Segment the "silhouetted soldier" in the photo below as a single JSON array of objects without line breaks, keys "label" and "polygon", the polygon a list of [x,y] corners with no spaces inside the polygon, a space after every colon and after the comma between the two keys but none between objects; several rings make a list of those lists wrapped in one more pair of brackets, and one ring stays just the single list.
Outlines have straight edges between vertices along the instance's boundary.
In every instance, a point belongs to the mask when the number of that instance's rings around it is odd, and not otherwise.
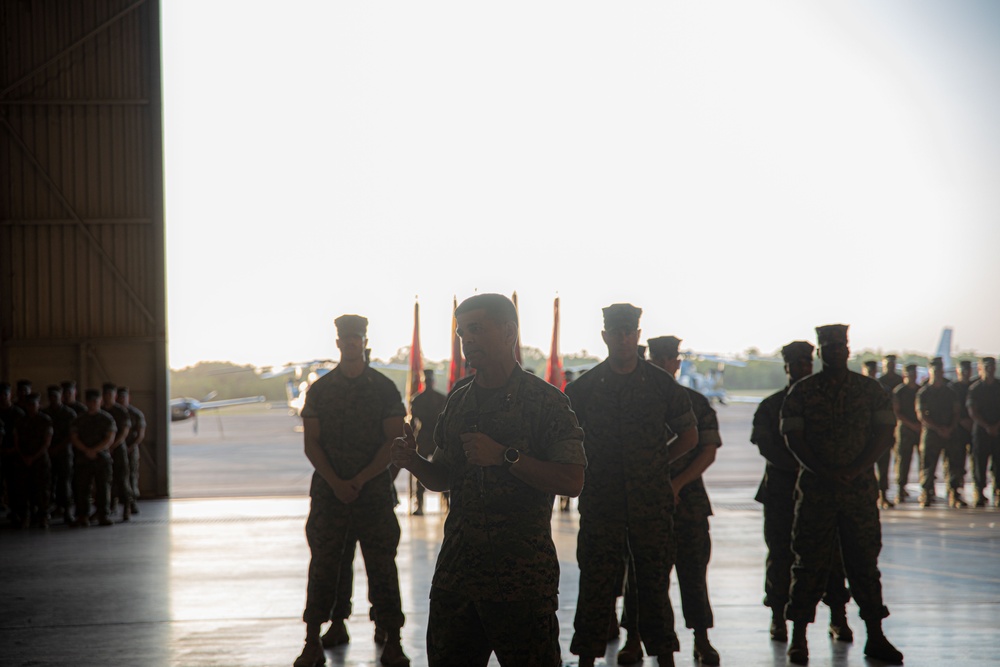
[{"label": "silhouetted soldier", "polygon": [[[684,387],[697,420],[698,443],[695,448],[672,463],[669,482],[674,492],[674,542],[676,546],[675,567],[686,626],[694,632],[693,655],[705,665],[720,665],[720,656],[709,640],[707,630],[715,625],[707,587],[707,571],[712,549],[709,525],[712,508],[701,474],[715,461],[718,448],[722,445],[717,416],[708,399],[695,390]],[[664,336],[647,340],[650,362],[674,378],[680,366],[678,353],[681,340],[673,336]],[[628,624],[622,624],[628,631],[627,642],[618,655],[619,665],[640,662],[642,657],[639,634],[629,618]],[[637,610],[636,591],[631,577],[625,593],[625,609],[631,617]]]},{"label": "silhouetted soldier", "polygon": [[[949,385],[958,398],[960,408],[958,425],[954,436],[957,440],[957,446],[962,449],[963,478],[964,482],[965,461],[967,457],[972,462],[972,434],[973,422],[967,408],[968,391],[972,384],[972,363],[968,360],[961,360],[958,367],[956,380]],[[945,462],[945,475],[950,477],[950,465],[946,457]]]},{"label": "silhouetted soldier", "polygon": [[123,521],[130,521],[132,503],[130,483],[130,468],[126,440],[131,430],[132,424],[130,415],[128,410],[116,402],[117,392],[117,386],[113,383],[105,383],[102,387],[102,402],[101,409],[111,415],[116,424],[116,436],[109,449],[112,459],[111,503],[110,510],[114,514],[119,501],[122,505]]},{"label": "silhouetted soldier", "polygon": [[503,667],[556,667],[561,665],[558,617],[559,562],[552,538],[551,518],[554,494],[575,496],[583,485],[585,460],[582,444],[583,434],[564,394],[545,381],[522,370],[513,356],[518,333],[517,312],[511,300],[499,294],[478,294],[460,303],[455,312],[464,355],[476,369],[474,380],[453,391],[434,431],[435,451],[430,461],[420,455],[411,429],[393,444],[393,463],[410,471],[432,491],[451,490],[451,503],[431,588],[427,633],[428,667],[486,667],[493,652]]},{"label": "silhouetted soldier", "polygon": [[[559,512],[569,512],[571,508],[571,497],[567,496],[559,496],[558,500]],[[563,375],[564,380],[562,389],[564,390],[566,386],[575,379],[576,373],[572,370],[564,370]],[[617,618],[615,623],[617,627]]]},{"label": "silhouetted soldier", "polygon": [[17,381],[16,386],[16,405],[22,409],[27,414],[27,398],[32,392],[33,385],[31,381],[27,379],[22,379]]},{"label": "silhouetted soldier", "polygon": [[74,448],[74,477],[73,482],[76,519],[73,525],[84,527],[90,526],[91,488],[93,484],[98,521],[101,526],[114,525],[109,515],[112,460],[108,450],[116,439],[117,427],[113,417],[101,409],[101,393],[96,389],[86,389],[85,394],[87,412],[76,416],[71,427],[71,442]]},{"label": "silhouetted soldier", "polygon": [[20,421],[15,430],[15,441],[19,456],[18,473],[20,487],[17,497],[21,505],[14,508],[22,519],[21,527],[28,528],[33,520],[43,528],[49,527],[49,509],[51,490],[51,464],[48,453],[53,433],[52,421],[48,416],[40,411],[40,396],[36,393],[29,393],[22,402],[26,417]]},{"label": "silhouetted soldier", "polygon": [[394,513],[395,497],[388,467],[390,442],[402,433],[405,412],[399,392],[393,382],[366,364],[367,319],[356,315],[342,315],[335,320],[340,360],[338,366],[311,385],[302,411],[305,453],[315,469],[310,489],[311,507],[305,530],[311,553],[306,604],[303,619],[307,626],[304,649],[294,663],[296,667],[311,667],[325,663],[320,632],[336,602],[341,566],[349,540],[359,540],[369,578],[369,594],[388,637],[379,662],[389,667],[410,665],[400,645],[400,629],[404,623],[395,558],[401,531]]},{"label": "silhouetted soldier", "polygon": [[907,483],[914,450],[918,451],[918,462],[921,426],[916,413],[916,396],[919,388],[917,381],[917,365],[908,363],[905,368],[904,382],[894,389],[892,395],[892,404],[895,417],[897,421],[894,437],[895,445],[895,471],[898,488],[897,503],[901,503],[909,495],[905,488]]},{"label": "silhouetted soldier", "polygon": [[75,411],[62,403],[62,388],[58,385],[50,385],[47,390],[49,405],[42,411],[52,420],[53,434],[49,452],[52,468],[52,498],[55,508],[62,513],[64,521],[67,525],[72,522],[72,514],[70,509],[73,504],[72,475],[73,458],[72,445],[70,441],[70,431],[73,421],[77,415]]},{"label": "silhouetted soldier", "polygon": [[[446,401],[445,395],[435,390],[435,374],[433,370],[425,370],[425,390],[412,399],[410,408],[411,416],[411,426],[414,430],[418,452],[426,458],[433,454],[434,446],[433,433],[438,417],[444,409]],[[424,487],[418,480],[414,480],[416,500],[416,507],[412,513],[418,516],[423,514],[423,503]]]},{"label": "silhouetted soldier", "polygon": [[844,565],[852,594],[866,623],[868,638],[864,651],[866,656],[901,665],[903,656],[885,637],[880,623],[890,613],[883,604],[878,559],[881,543],[879,511],[873,500],[878,496],[873,464],[892,444],[892,430],[895,422],[889,397],[878,383],[848,370],[849,351],[846,325],[829,325],[816,328],[823,369],[791,386],[781,410],[781,428],[790,450],[800,462],[792,543],[795,559],[786,617],[793,621],[793,636],[788,651],[789,660],[799,665],[808,662],[807,629],[828,581],[832,550],[840,537]]},{"label": "silhouetted soldier", "polygon": [[[764,605],[772,609],[770,639],[783,642],[788,639],[785,615],[791,581],[791,573],[794,557],[791,545],[795,503],[795,489],[800,463],[789,450],[780,429],[780,412],[789,388],[797,381],[812,374],[814,345],[806,341],[795,341],[781,348],[785,371],[788,378],[788,386],[763,400],[755,413],[751,438],[767,461],[765,473],[755,499],[763,505],[765,542],[768,548],[765,575],[765,592]],[[837,640],[848,642],[853,640],[853,633],[847,622],[846,608],[850,595],[845,584],[839,536],[832,551],[830,571],[822,600],[830,609],[829,634]]]},{"label": "silhouetted soldier", "polygon": [[130,388],[122,386],[117,388],[116,402],[128,411],[130,419],[131,426],[125,441],[125,445],[127,449],[128,467],[128,486],[130,494],[129,508],[132,514],[139,514],[139,509],[137,503],[139,496],[140,456],[140,447],[144,439],[147,425],[144,414],[130,402]]},{"label": "silhouetted soldier", "polygon": [[973,435],[973,467],[975,491],[975,507],[982,507],[986,505],[985,489],[987,482],[987,469],[991,471],[994,499],[994,504],[1000,508],[1000,489],[997,484],[1000,477],[1000,382],[995,381],[996,362],[994,357],[983,357],[979,364],[980,379],[970,387],[967,402],[968,411],[974,422]]},{"label": "silhouetted soldier", "polygon": [[964,445],[960,446],[955,436],[960,414],[960,406],[958,397],[949,386],[944,374],[943,359],[937,356],[931,362],[930,381],[917,392],[917,416],[922,425],[920,481],[922,490],[919,499],[920,507],[927,507],[935,502],[935,475],[938,461],[943,453],[947,463],[945,468],[949,471],[948,488],[949,507],[968,507],[960,495],[964,482]]},{"label": "silhouetted soldier", "polygon": [[[891,447],[876,463],[876,475],[879,489],[878,502],[880,509],[890,509],[895,506],[888,498],[887,494],[889,486],[889,473],[891,454]],[[877,379],[878,369],[878,363],[874,360],[869,360],[864,363],[863,375],[874,380]],[[881,381],[880,383],[890,395],[892,390],[888,387],[888,383],[883,384]]]},{"label": "silhouetted soldier", "polygon": [[87,406],[77,399],[77,385],[75,381],[69,380],[61,382],[61,386],[63,394],[62,399],[63,404],[70,408],[79,416],[87,412]]},{"label": "silhouetted soldier", "polygon": [[[0,382],[0,423],[3,433],[0,443],[0,480],[6,487],[6,499],[9,511],[8,516],[11,522],[16,525],[20,525],[21,518],[12,508],[21,504],[20,500],[17,496],[20,485],[18,473],[18,455],[15,439],[15,428],[25,416],[24,411],[13,403],[12,388],[8,382]],[[0,489],[0,496],[3,496],[2,489]]]},{"label": "silhouetted soldier", "polygon": [[896,371],[897,355],[888,354],[883,359],[883,369],[882,374],[878,379],[879,383],[891,394],[895,388],[903,383],[903,378]]},{"label": "silhouetted soldier", "polygon": [[673,531],[674,492],[670,485],[670,464],[698,445],[697,421],[686,392],[670,375],[637,356],[638,324],[642,310],[630,304],[615,304],[604,309],[604,329],[601,335],[608,348],[608,358],[565,388],[586,435],[584,445],[589,463],[578,507],[581,515],[576,555],[580,569],[579,592],[571,651],[580,656],[580,667],[593,666],[596,657],[605,655],[608,633],[608,620],[614,613],[615,598],[621,589],[621,573],[625,562],[633,569],[638,593],[638,609],[635,621],[648,655],[658,656],[660,665],[673,665],[673,652],[679,650],[669,592],[669,574],[674,554]]}]

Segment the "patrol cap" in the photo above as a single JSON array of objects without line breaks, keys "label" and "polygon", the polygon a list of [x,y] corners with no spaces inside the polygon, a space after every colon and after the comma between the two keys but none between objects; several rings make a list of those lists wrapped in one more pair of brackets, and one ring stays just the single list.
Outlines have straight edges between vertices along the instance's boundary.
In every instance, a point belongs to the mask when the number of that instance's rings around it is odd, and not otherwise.
[{"label": "patrol cap", "polygon": [[366,318],[355,314],[344,314],[335,319],[335,323],[338,337],[357,335],[362,337],[366,337],[368,321]]},{"label": "patrol cap", "polygon": [[102,384],[102,392],[104,393],[113,392],[117,392],[117,385],[113,383],[107,382]]},{"label": "patrol cap", "polygon": [[638,345],[637,348],[637,353],[640,358],[645,359],[646,357],[646,346],[642,345]]},{"label": "patrol cap", "polygon": [[101,398],[101,392],[95,388],[87,388],[84,394],[87,401]]},{"label": "patrol cap", "polygon": [[21,379],[16,382],[16,387],[19,392],[24,389],[30,389],[32,385],[32,381],[25,379]]},{"label": "patrol cap", "polygon": [[847,332],[849,325],[839,324],[832,324],[816,327],[817,340],[820,346],[831,344],[847,344],[848,340]]},{"label": "patrol cap", "polygon": [[128,395],[130,392],[129,387],[125,386],[119,386],[117,389],[117,395],[121,396],[122,395]]},{"label": "patrol cap", "polygon": [[884,361],[891,362],[896,362],[898,356],[893,354],[889,354],[884,356]]},{"label": "patrol cap", "polygon": [[647,340],[651,357],[655,359],[664,357],[669,358],[676,358],[679,352],[679,345],[683,340],[671,335],[669,336],[661,336]]},{"label": "patrol cap", "polygon": [[914,372],[917,370],[918,366],[917,364],[912,363],[905,365],[905,370],[908,372]]},{"label": "patrol cap", "polygon": [[40,394],[33,392],[26,395],[25,398],[26,402],[39,403],[40,401]]},{"label": "patrol cap", "polygon": [[425,369],[423,372],[426,381],[427,380],[434,380],[435,378],[435,371],[432,369]]},{"label": "patrol cap", "polygon": [[799,359],[806,358],[811,359],[815,348],[812,344],[806,341],[795,341],[784,346],[781,351],[782,357],[785,363],[790,363]]},{"label": "patrol cap", "polygon": [[931,361],[931,366],[943,369],[944,363],[942,357],[934,357]]},{"label": "patrol cap", "polygon": [[639,319],[643,310],[628,303],[617,303],[602,309],[604,321],[604,330],[607,331],[623,327],[638,328]]},{"label": "patrol cap", "polygon": [[62,390],[71,390],[76,389],[76,382],[73,380],[66,380],[61,383]]},{"label": "patrol cap", "polygon": [[959,363],[960,368],[965,369],[971,369],[972,364],[970,360],[961,360]]},{"label": "patrol cap", "polygon": [[878,367],[878,362],[874,360],[869,360],[864,362],[864,366],[870,370],[875,371]]},{"label": "patrol cap", "polygon": [[56,394],[61,395],[62,389],[60,385],[53,384],[47,387],[47,394],[52,395]]},{"label": "patrol cap", "polygon": [[980,360],[984,365],[988,365],[990,364],[995,365],[997,360],[993,357],[984,357]]}]

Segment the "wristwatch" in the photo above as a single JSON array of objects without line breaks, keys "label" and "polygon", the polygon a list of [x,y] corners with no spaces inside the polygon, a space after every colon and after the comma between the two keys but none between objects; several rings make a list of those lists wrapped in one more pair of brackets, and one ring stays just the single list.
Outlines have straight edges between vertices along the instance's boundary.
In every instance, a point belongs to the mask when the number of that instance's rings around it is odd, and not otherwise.
[{"label": "wristwatch", "polygon": [[520,453],[518,449],[510,447],[505,450],[503,458],[503,465],[505,469],[509,469],[514,464],[520,460]]}]

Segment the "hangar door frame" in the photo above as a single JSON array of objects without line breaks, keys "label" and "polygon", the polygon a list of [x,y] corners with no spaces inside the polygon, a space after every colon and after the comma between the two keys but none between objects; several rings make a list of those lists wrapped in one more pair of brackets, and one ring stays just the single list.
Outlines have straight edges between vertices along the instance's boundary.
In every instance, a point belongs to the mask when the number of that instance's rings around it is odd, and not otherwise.
[{"label": "hangar door frame", "polygon": [[5,380],[30,379],[41,394],[47,385],[74,378],[82,389],[108,382],[129,386],[133,403],[146,414],[147,432],[141,450],[142,470],[139,489],[144,497],[168,496],[168,397],[160,31],[159,0],[33,0],[0,4],[0,374]]}]

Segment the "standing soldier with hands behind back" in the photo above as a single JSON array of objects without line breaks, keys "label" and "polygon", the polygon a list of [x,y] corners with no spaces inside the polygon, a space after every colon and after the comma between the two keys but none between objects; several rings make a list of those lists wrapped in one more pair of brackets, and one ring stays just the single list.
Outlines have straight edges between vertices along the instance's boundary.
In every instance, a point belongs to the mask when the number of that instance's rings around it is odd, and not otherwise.
[{"label": "standing soldier with hands behind back", "polygon": [[[414,424],[414,428],[418,452],[425,458],[430,456],[434,449],[434,441],[433,434],[437,419],[444,409],[446,401],[445,395],[435,390],[435,372],[431,370],[425,370],[425,389],[412,399],[410,408],[411,414],[411,424]],[[424,487],[418,480],[414,480],[415,484],[416,507],[412,513],[416,516],[423,515],[423,505]]]},{"label": "standing soldier with hands behind back", "polygon": [[100,526],[109,526],[113,524],[109,514],[112,460],[108,450],[116,438],[117,427],[112,416],[100,409],[101,393],[96,389],[86,389],[85,396],[87,412],[76,417],[71,426],[71,441],[74,448],[74,474],[73,485],[75,497],[76,526],[85,527],[90,526],[90,492],[93,484],[98,518]]},{"label": "standing soldier with hands behind back", "polygon": [[1000,489],[997,482],[1000,477],[1000,382],[995,381],[996,362],[994,357],[984,357],[979,364],[980,379],[970,387],[967,400],[967,408],[974,423],[973,434],[973,467],[975,491],[975,507],[982,507],[986,505],[985,489],[987,482],[987,469],[992,472],[994,503],[1000,508]]},{"label": "standing soldier with hands behind back", "polygon": [[311,553],[308,577],[307,599],[303,619],[307,626],[304,648],[294,667],[314,667],[326,663],[320,635],[321,627],[329,618],[336,599],[342,558],[353,556],[354,536],[360,544],[369,577],[370,600],[378,613],[378,624],[388,632],[380,662],[387,667],[405,667],[411,664],[401,648],[400,631],[404,623],[395,558],[401,532],[394,512],[395,498],[388,466],[391,441],[403,433],[405,411],[400,395],[393,382],[367,365],[365,355],[368,319],[357,315],[342,315],[335,320],[340,364],[311,385],[302,411],[305,454],[315,469],[310,490],[311,504],[305,530]]},{"label": "standing soldier with hands behind back", "polygon": [[955,430],[959,427],[960,407],[958,397],[948,385],[944,375],[944,365],[941,357],[935,357],[931,363],[930,382],[917,392],[917,415],[922,426],[920,480],[922,490],[919,499],[921,507],[927,507],[936,500],[934,484],[938,461],[943,452],[946,461],[945,468],[948,472],[948,497],[950,506],[967,507],[961,496],[964,473],[965,444],[959,445]]},{"label": "standing soldier with hands behind back", "polygon": [[890,613],[884,605],[877,558],[882,546],[874,463],[892,443],[892,431],[895,421],[888,396],[877,382],[848,370],[849,351],[846,325],[829,325],[816,328],[823,370],[792,385],[781,409],[781,428],[789,448],[801,464],[797,485],[792,547],[795,554],[787,615],[793,622],[793,637],[787,653],[790,661],[799,665],[808,663],[807,626],[814,620],[816,606],[823,594],[838,534],[848,582],[867,628],[868,639],[864,650],[865,656],[900,665],[904,657],[884,636],[880,622]]}]

